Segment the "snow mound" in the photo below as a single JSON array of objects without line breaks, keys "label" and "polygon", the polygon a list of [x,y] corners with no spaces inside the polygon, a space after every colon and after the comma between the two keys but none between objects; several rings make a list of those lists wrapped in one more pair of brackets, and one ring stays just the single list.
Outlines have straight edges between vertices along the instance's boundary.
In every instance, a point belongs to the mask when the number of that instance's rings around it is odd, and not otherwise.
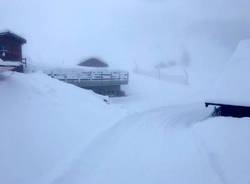
[{"label": "snow mound", "polygon": [[72,165],[70,169],[54,181],[53,184],[79,184],[83,183],[94,184],[108,183],[109,184],[136,184],[140,183],[147,184],[167,184],[165,183],[178,184],[186,183],[195,184],[211,184],[234,183],[246,184],[250,182],[249,170],[250,160],[249,155],[250,151],[249,142],[250,135],[249,134],[250,129],[249,118],[242,119],[224,118],[214,118],[203,120],[209,115],[210,111],[205,108],[203,104],[190,104],[170,107],[160,108],[132,115],[127,117],[97,137]]},{"label": "snow mound", "polygon": [[[158,108],[153,110],[135,114],[128,117],[117,123],[113,127],[106,131],[98,137],[91,143],[89,148],[82,153],[80,159],[76,160],[71,169],[52,183],[55,184],[78,184],[82,183],[95,184],[107,183],[112,184],[138,183],[149,184],[161,184],[170,183],[174,184],[181,183],[219,183],[217,178],[209,165],[200,154],[189,128],[194,123],[196,123],[208,116],[210,112],[201,104],[191,104],[193,105],[167,107],[163,108]],[[209,182],[204,181],[209,180]]]},{"label": "snow mound", "polygon": [[210,96],[207,101],[209,102],[225,104],[234,105],[246,106],[250,106],[250,100],[249,96],[250,92],[250,86],[249,82],[250,76],[250,40],[244,40],[239,43],[238,47],[235,52],[230,61],[226,66],[221,76],[212,89],[213,90]]},{"label": "snow mound", "polygon": [[250,182],[250,174],[249,176],[250,168],[250,156],[249,158],[250,150],[249,142],[250,136],[249,132],[250,130],[250,118],[241,118],[219,117],[217,118],[211,118],[201,123],[195,125],[193,129],[193,135],[194,135],[202,154],[207,158],[211,166],[217,175],[220,179],[221,183],[229,183],[246,184]]},{"label": "snow mound", "polygon": [[96,95],[90,91],[84,90],[68,84],[50,78],[42,73],[30,74],[24,74],[14,73],[13,75],[2,77],[0,81],[0,94],[1,98],[0,109],[1,113],[0,122],[0,160],[1,164],[0,171],[0,183],[6,183],[10,184],[17,183],[23,184],[36,183],[48,183],[49,179],[60,173],[83,148],[100,132],[107,128],[115,121],[118,116],[114,116],[114,114],[120,114],[105,104],[100,96]]},{"label": "snow mound", "polygon": [[187,104],[200,102],[204,101],[204,97],[203,92],[200,92],[199,89],[191,88],[191,86],[182,84],[169,82],[157,79],[146,75],[135,73],[130,73],[129,85],[123,87],[123,88],[128,96],[123,98],[112,98],[111,101],[116,105],[120,105],[125,108],[132,113],[137,112],[141,112],[159,107],[169,106],[174,105]]}]

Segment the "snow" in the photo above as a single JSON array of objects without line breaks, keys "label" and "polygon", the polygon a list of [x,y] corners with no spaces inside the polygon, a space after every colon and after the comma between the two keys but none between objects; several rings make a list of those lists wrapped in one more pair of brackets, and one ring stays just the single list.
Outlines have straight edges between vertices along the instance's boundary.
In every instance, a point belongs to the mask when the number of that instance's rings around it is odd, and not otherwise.
[{"label": "snow", "polygon": [[[178,1],[155,0],[97,1],[60,1],[1,0],[0,28],[7,27],[23,34],[28,40],[28,44],[23,49],[30,71],[36,71],[36,67],[32,68],[32,61],[53,65],[57,63],[65,73],[66,68],[76,69],[72,64],[86,57],[93,56],[104,58],[112,65],[132,70],[136,66],[144,69],[149,66],[151,71],[143,71],[136,74],[131,73],[129,85],[123,87],[128,97],[111,99],[110,104],[103,102],[104,97],[51,78],[41,73],[29,74],[8,73],[0,74],[0,183],[7,184],[125,184],[159,184],[163,183],[178,184],[188,183],[193,184],[250,184],[250,148],[249,144],[250,118],[210,118],[211,109],[204,106],[205,99],[218,102],[227,102],[232,104],[249,105],[249,48],[249,41],[243,42],[216,85],[213,84],[236,42],[249,36],[250,1],[244,0],[235,1],[221,0],[206,1],[202,0]],[[184,70],[175,67],[158,72],[152,69],[157,63],[174,62],[179,63],[183,55],[183,51],[187,52],[190,63]]]},{"label": "snow", "polygon": [[185,67],[175,66],[171,66],[173,67],[162,68],[156,69],[156,68],[152,70],[138,69],[138,67],[135,71],[135,73],[159,79],[163,81],[178,83],[183,84],[188,84],[188,78],[187,74],[185,70]]},{"label": "snow", "polygon": [[249,173],[250,167],[250,146],[249,142],[250,134],[249,136],[250,126],[249,124],[250,120],[249,118],[240,118],[242,119],[223,117],[217,118],[212,118],[194,126],[194,132],[200,142],[200,144],[206,153],[210,161],[212,166],[218,174],[222,181],[221,183],[242,183],[246,184],[250,182],[250,177]]},{"label": "snow", "polygon": [[185,85],[181,84],[174,79],[173,81],[165,80],[160,80],[147,75],[135,73],[130,73],[129,85],[123,86],[123,90],[126,91],[127,97],[121,98],[112,98],[111,100],[113,104],[125,109],[130,113],[140,112],[160,107],[178,105],[194,103],[204,101],[204,96],[205,96],[204,92],[194,88],[189,85]]},{"label": "snow", "polygon": [[211,87],[212,91],[210,96],[208,97],[207,101],[210,102],[221,104],[237,105],[244,106],[250,106],[250,101],[249,97],[250,91],[250,85],[248,84],[248,80],[250,77],[250,40],[244,40],[239,43],[238,47],[233,55],[231,59],[228,63],[220,77],[214,86]]},{"label": "snow", "polygon": [[[63,184],[68,183],[78,184],[83,181],[90,184],[95,183],[142,183],[151,184],[155,183],[159,184],[164,183],[182,183],[186,181],[193,183],[219,183],[219,182],[213,171],[199,153],[189,129],[185,129],[193,122],[201,120],[208,115],[205,109],[199,111],[199,105],[191,108],[188,106],[169,108],[160,108],[142,113],[135,114],[128,117],[117,123],[115,126],[101,134],[81,156],[75,163],[70,170],[54,182]],[[198,116],[189,116],[189,113],[197,112],[198,109]]]},{"label": "snow", "polygon": [[0,72],[3,72],[12,70],[16,67],[22,65],[22,63],[18,61],[3,61],[0,57]]},{"label": "snow", "polygon": [[22,63],[18,61],[3,61],[1,58],[0,61],[0,65],[3,66],[11,66],[9,67],[14,66],[14,67],[22,65]]},{"label": "snow", "polygon": [[248,140],[250,128],[249,119],[217,118],[201,121],[209,115],[209,111],[197,103],[192,105],[158,108],[153,110],[135,114],[128,117],[119,122],[96,138],[84,152],[78,158],[67,172],[53,182],[54,184],[105,183],[113,184],[118,183],[133,183],[158,184],[171,183],[175,184],[188,183],[201,183],[205,184],[220,183],[242,183],[246,184],[250,181],[249,172],[250,158],[249,160],[250,149]]},{"label": "snow", "polygon": [[75,87],[75,86],[60,82],[40,73],[34,74],[21,74],[15,73],[10,76],[2,76],[0,83],[0,91],[1,101],[0,108],[1,112],[0,123],[0,160],[1,164],[0,169],[0,183],[9,183],[7,184],[21,183],[25,184],[32,183],[48,183],[51,177],[55,177],[60,170],[67,166],[77,153],[85,147],[93,137],[114,123],[118,119],[112,115],[120,112],[111,108],[107,108],[107,104],[103,102],[102,96],[96,95],[92,92]]},{"label": "snow", "polygon": [[250,148],[249,144],[250,118],[239,119],[229,118],[210,118],[212,109],[204,107],[205,92],[191,85],[162,80],[149,76],[131,73],[129,85],[124,88],[129,96],[111,99],[110,104],[106,104],[103,100],[104,97],[51,78],[42,73],[24,74],[14,73],[0,77],[0,96],[2,97],[0,105],[1,114],[0,119],[0,183],[15,184],[79,184],[84,183],[93,184],[106,183],[110,184],[127,183],[163,184],[168,183],[176,184],[189,183],[217,184],[231,183],[248,184],[250,180],[249,174],[250,170]]}]

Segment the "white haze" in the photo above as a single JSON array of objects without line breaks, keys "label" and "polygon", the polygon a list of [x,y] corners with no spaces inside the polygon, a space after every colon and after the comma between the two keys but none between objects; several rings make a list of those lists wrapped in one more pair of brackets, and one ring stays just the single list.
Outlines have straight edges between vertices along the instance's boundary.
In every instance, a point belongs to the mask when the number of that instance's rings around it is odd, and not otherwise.
[{"label": "white haze", "polygon": [[142,67],[147,67],[159,62],[170,60],[178,60],[183,49],[188,49],[196,67],[201,65],[205,68],[216,63],[226,61],[239,40],[247,38],[250,36],[249,18],[250,14],[248,10],[250,6],[250,1],[246,0],[191,0],[187,1],[175,0],[107,0],[103,1],[93,0],[84,1],[78,0],[52,0],[35,1],[27,0],[0,0],[1,4],[0,19],[0,29],[4,30],[8,29],[18,33],[26,38],[28,41],[25,47],[25,55],[35,61],[44,63],[71,64],[77,63],[80,59],[92,56],[103,58],[114,66],[119,67],[133,68],[135,62]]}]

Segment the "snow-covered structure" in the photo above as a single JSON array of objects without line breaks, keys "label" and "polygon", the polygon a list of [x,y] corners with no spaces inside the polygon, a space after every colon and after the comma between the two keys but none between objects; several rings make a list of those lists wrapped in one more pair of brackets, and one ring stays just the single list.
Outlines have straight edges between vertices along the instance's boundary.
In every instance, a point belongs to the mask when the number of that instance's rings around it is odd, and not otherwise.
[{"label": "snow-covered structure", "polygon": [[9,31],[5,31],[0,33],[0,69],[1,71],[10,70],[14,70],[19,72],[23,72],[26,64],[26,58],[25,60],[22,56],[22,45],[26,43],[26,40],[23,38]]},{"label": "snow-covered structure", "polygon": [[250,76],[250,40],[242,40],[239,44],[236,50],[231,59],[228,63],[219,79],[216,83],[213,89],[212,95],[207,99],[206,106],[212,105],[214,106],[218,106],[217,111],[220,115],[225,116],[246,117],[250,117],[250,86],[249,82]]},{"label": "snow-covered structure", "polygon": [[119,70],[114,70],[110,69],[102,68],[82,67],[78,66],[76,67],[54,68],[50,68],[43,71],[50,76],[59,80],[62,81],[75,85],[79,87],[92,90],[97,93],[102,95],[115,96],[123,96],[125,95],[123,91],[121,89],[121,85],[125,85],[128,84],[129,78],[129,73],[125,71]]},{"label": "snow-covered structure", "polygon": [[78,65],[80,66],[89,67],[96,67],[100,68],[99,67],[103,68],[104,67],[108,67],[109,65],[105,62],[97,58],[96,58],[92,57],[94,58],[89,58],[80,62]]}]

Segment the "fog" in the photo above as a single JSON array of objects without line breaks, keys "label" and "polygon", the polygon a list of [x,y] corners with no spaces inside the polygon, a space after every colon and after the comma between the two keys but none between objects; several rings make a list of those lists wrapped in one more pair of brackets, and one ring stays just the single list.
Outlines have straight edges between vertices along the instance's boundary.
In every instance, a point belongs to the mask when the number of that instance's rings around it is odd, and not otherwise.
[{"label": "fog", "polygon": [[89,1],[73,0],[69,1],[65,0],[56,0],[52,1],[48,0],[39,1],[23,0],[0,0],[1,4],[0,19],[0,29],[4,30],[8,29],[19,34],[27,39],[27,43],[24,49],[25,56],[36,62],[58,64],[75,64],[81,59],[93,56],[102,58],[115,67],[119,67],[123,68],[134,67],[134,62],[143,67],[147,67],[159,62],[170,60],[178,60],[183,49],[188,50],[195,62],[205,66],[213,63],[224,62],[231,54],[239,40],[250,37],[250,27],[249,14],[250,1],[246,0],[191,0],[187,1],[175,0],[107,0],[103,1],[93,0]]}]

